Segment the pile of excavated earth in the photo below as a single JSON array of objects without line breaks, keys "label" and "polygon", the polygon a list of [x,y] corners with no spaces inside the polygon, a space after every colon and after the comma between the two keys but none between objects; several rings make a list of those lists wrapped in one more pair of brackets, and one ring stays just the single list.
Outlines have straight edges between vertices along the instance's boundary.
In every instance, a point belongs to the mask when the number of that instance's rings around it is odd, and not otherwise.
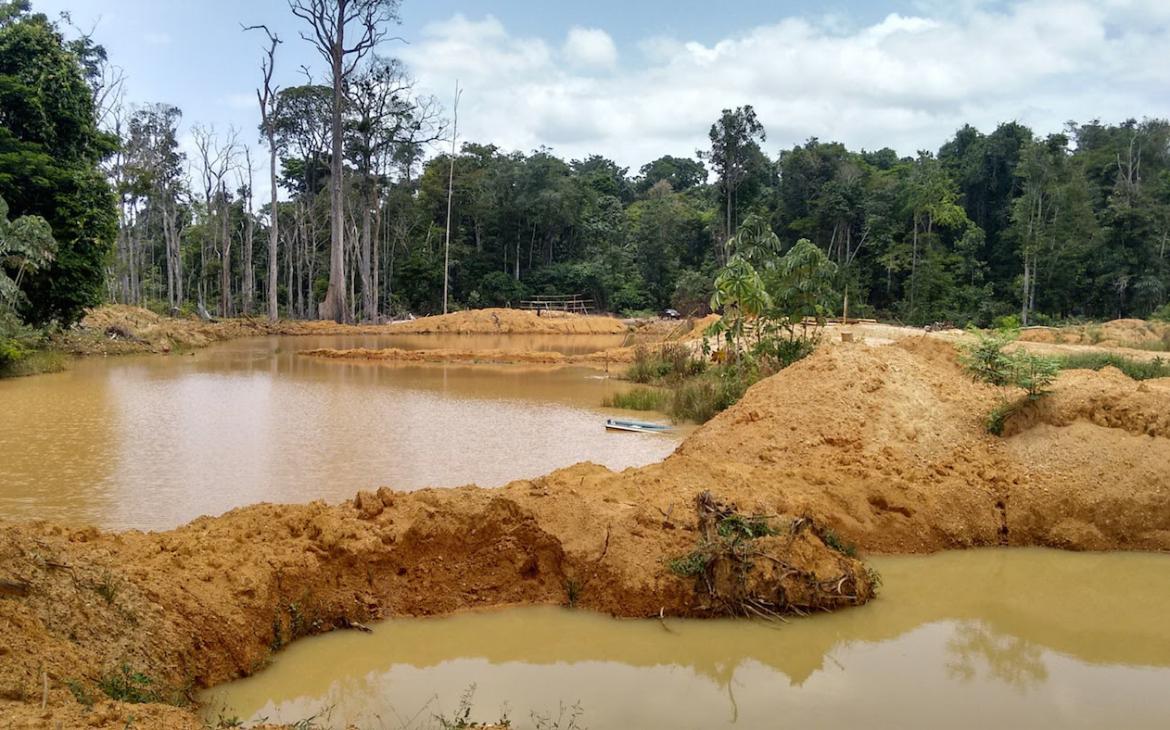
[{"label": "pile of excavated earth", "polygon": [[[0,523],[0,713],[13,727],[123,727],[132,716],[136,726],[202,728],[194,708],[181,706],[192,691],[259,671],[279,647],[305,634],[360,627],[381,618],[520,604],[564,604],[626,617],[762,615],[830,610],[864,603],[875,595],[875,576],[851,552],[915,553],[980,546],[1049,546],[1072,549],[1170,550],[1170,380],[1132,381],[1116,370],[1064,372],[1049,396],[1016,412],[999,438],[986,433],[985,417],[1004,397],[1000,390],[972,382],[961,369],[952,343],[928,334],[885,345],[834,344],[752,387],[739,403],[699,429],[662,463],[616,473],[587,463],[492,490],[473,487],[401,493],[384,488],[359,494],[348,504],[256,505],[159,533],[107,533],[50,523]],[[145,705],[110,701],[130,688]]]},{"label": "pile of excavated earth", "polygon": [[586,316],[560,312],[538,312],[507,309],[468,310],[449,314],[384,324],[342,325],[327,321],[282,320],[272,323],[261,317],[243,317],[206,321],[194,316],[182,317],[167,317],[142,308],[125,305],[108,305],[89,311],[76,328],[62,334],[57,344],[62,349],[77,355],[159,352],[202,347],[218,341],[253,336],[280,335],[312,335],[507,334],[608,335],[628,333],[636,329],[625,321],[606,316]]},{"label": "pile of excavated earth", "polygon": [[1070,327],[1034,327],[1023,330],[1020,337],[1021,341],[1054,344],[1068,344],[1093,345],[1109,348],[1128,348],[1158,350],[1170,353],[1170,323],[1131,319],[1121,319],[1099,324],[1093,324]]},{"label": "pile of excavated earth", "polygon": [[[695,350],[709,325],[718,320],[717,314],[692,321],[646,324],[630,330],[627,325],[618,322],[628,333],[631,344],[584,354],[569,354],[553,351],[529,351],[439,348],[416,350],[396,348],[360,348],[344,349],[322,348],[300,352],[302,356],[339,360],[391,363],[457,363],[579,365],[601,366],[628,364],[635,360],[639,348],[653,350],[674,343],[683,343]],[[582,334],[613,334],[601,330],[617,320],[594,317],[582,317],[566,321],[580,328]],[[449,333],[441,322],[429,323],[420,319],[420,334]],[[529,326],[515,330],[529,335],[539,323],[528,322]],[[484,330],[467,330],[460,334],[476,334],[495,333]],[[395,327],[396,332],[402,328],[417,323],[404,323]],[[445,317],[430,318],[441,321]]]}]

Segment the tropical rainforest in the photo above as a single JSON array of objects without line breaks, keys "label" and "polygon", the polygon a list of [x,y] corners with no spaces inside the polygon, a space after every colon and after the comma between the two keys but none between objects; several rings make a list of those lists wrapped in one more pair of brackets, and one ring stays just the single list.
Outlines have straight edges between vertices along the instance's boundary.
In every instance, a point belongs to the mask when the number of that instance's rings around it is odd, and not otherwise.
[{"label": "tropical rainforest", "polygon": [[89,36],[18,1],[0,4],[0,341],[11,352],[29,326],[67,326],[101,301],[139,305],[165,312],[370,321],[455,308],[514,305],[536,295],[580,294],[615,314],[674,309],[686,315],[705,311],[742,225],[765,226],[786,252],[805,238],[835,264],[835,312],[920,324],[985,324],[1010,315],[1025,325],[1080,318],[1166,316],[1170,277],[1170,123],[1161,119],[1069,122],[1062,130],[1034,130],[1010,120],[988,131],[965,125],[936,150],[854,149],[817,138],[777,146],[750,105],[726,109],[709,128],[708,144],[690,156],[663,155],[632,170],[602,154],[566,160],[551,149],[505,150],[486,140],[461,141],[452,159],[450,111],[419,91],[404,64],[374,54],[382,23],[395,17],[397,2],[363,0],[355,47],[328,43],[339,19],[312,15],[313,4],[290,3],[317,36],[336,73],[321,81],[277,89],[272,83],[282,41],[260,26],[251,30],[267,49],[256,58],[257,128],[228,133],[193,124],[197,155],[184,154],[179,141],[185,111],[165,104],[126,105],[105,50]]}]

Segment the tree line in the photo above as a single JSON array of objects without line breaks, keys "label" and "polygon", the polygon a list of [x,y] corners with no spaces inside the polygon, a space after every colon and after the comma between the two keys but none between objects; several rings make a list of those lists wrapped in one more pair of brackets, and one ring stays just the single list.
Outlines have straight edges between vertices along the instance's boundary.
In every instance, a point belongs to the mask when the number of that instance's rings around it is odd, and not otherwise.
[{"label": "tree line", "polygon": [[[52,229],[53,260],[30,268],[18,254],[4,259],[5,276],[20,274],[18,294],[4,300],[30,322],[69,321],[102,300],[219,316],[258,315],[362,321],[442,311],[445,273],[452,307],[505,306],[538,294],[584,294],[610,312],[631,313],[672,307],[686,314],[703,311],[745,225],[752,237],[775,235],[781,254],[805,238],[835,264],[836,311],[921,324],[941,320],[981,324],[1012,314],[1026,324],[1073,318],[1145,317],[1166,306],[1170,286],[1170,124],[1164,120],[1070,123],[1061,132],[1041,135],[1014,121],[986,133],[966,125],[936,151],[855,150],[818,139],[771,152],[763,125],[750,105],[724,111],[709,129],[709,144],[692,157],[663,156],[632,171],[599,154],[566,161],[545,147],[528,153],[508,151],[484,141],[464,141],[455,155],[436,153],[436,143],[451,140],[441,104],[418,89],[403,64],[372,52],[397,16],[398,3],[385,0],[295,0],[289,5],[329,68],[326,79],[287,87],[274,86],[283,42],[263,25],[247,31],[264,42],[257,60],[257,128],[228,131],[193,125],[196,153],[188,157],[179,146],[182,110],[158,103],[127,108],[113,92],[103,49],[85,36],[70,41],[62,28],[21,1],[0,3],[0,192],[12,218],[39,216]],[[273,196],[255,200],[257,176],[267,177]],[[264,140],[269,159],[254,159],[252,140]]]}]

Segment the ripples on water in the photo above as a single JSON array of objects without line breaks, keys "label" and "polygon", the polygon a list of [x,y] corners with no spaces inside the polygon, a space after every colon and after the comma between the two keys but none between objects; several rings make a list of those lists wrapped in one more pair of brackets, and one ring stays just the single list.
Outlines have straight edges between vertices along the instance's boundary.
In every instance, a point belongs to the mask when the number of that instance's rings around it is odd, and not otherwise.
[{"label": "ripples on water", "polygon": [[0,484],[0,516],[87,522],[106,528],[166,529],[194,518],[261,501],[277,502],[340,501],[360,490],[384,485],[400,489],[469,484],[495,486],[587,460],[616,469],[659,461],[673,450],[678,437],[605,433],[601,399],[628,385],[601,377],[594,369],[458,365],[398,365],[332,362],[297,356],[296,351],[320,347],[450,347],[587,352],[620,345],[622,337],[399,336],[272,338],[233,341],[187,355],[108,358],[79,361],[66,373],[0,382]]}]

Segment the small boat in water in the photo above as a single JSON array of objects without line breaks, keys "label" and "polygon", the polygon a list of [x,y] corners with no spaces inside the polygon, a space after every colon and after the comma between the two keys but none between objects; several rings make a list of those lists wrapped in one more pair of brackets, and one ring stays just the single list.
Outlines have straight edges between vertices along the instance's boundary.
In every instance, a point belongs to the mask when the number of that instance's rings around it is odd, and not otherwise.
[{"label": "small boat in water", "polygon": [[645,433],[662,433],[672,430],[672,427],[664,424],[629,420],[607,419],[605,426],[607,430],[623,431]]}]

